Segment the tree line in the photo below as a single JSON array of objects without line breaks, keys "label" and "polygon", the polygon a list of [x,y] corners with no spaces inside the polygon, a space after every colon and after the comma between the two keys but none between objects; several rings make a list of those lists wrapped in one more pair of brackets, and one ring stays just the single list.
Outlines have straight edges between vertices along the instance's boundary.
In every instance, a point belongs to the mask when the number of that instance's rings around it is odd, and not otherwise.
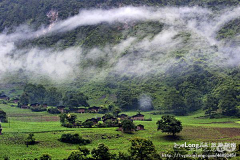
[{"label": "tree line", "polygon": [[54,87],[46,88],[42,85],[41,84],[37,85],[33,84],[27,84],[24,88],[23,93],[20,97],[20,104],[25,105],[31,104],[34,103],[44,104],[45,103],[51,106],[64,105],[70,109],[75,107],[79,107],[82,106],[87,107],[89,106],[88,101],[87,103],[88,97],[87,96],[80,92],[74,91],[67,91],[64,93],[60,92],[57,88]]}]

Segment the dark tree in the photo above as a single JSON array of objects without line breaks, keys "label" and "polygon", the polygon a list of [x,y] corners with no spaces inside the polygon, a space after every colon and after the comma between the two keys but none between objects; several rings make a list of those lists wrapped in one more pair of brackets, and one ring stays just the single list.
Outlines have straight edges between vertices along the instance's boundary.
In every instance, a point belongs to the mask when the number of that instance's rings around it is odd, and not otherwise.
[{"label": "dark tree", "polygon": [[24,92],[21,96],[20,98],[20,102],[19,100],[20,104],[24,105],[28,105],[30,103],[30,99],[27,93]]},{"label": "dark tree", "polygon": [[155,147],[152,142],[153,141],[151,141],[147,139],[139,138],[135,138],[131,140],[130,139],[131,145],[131,146],[129,150],[130,154],[131,154],[131,158],[135,160],[150,160],[155,158],[153,157],[157,157],[157,156],[156,152]]},{"label": "dark tree", "polygon": [[52,87],[48,89],[47,89],[46,93],[45,102],[46,103],[51,106],[55,106],[58,105],[62,98],[62,96],[61,92],[60,92],[56,89],[58,88]]},{"label": "dark tree", "polygon": [[4,112],[1,108],[0,111],[0,122],[7,122],[7,119],[6,112]]},{"label": "dark tree", "polygon": [[110,152],[108,147],[101,143],[102,144],[99,144],[97,148],[94,148],[91,152],[92,155],[94,159],[101,160],[110,160],[112,156]]},{"label": "dark tree", "polygon": [[74,124],[76,122],[77,116],[78,115],[72,114],[67,114],[66,119],[69,123]]},{"label": "dark tree", "polygon": [[90,153],[90,151],[86,148],[80,148],[79,146],[79,151],[75,151],[71,153],[69,157],[68,156],[67,160],[92,160],[92,158],[88,158],[88,156]]},{"label": "dark tree", "polygon": [[46,110],[51,114],[60,114],[61,113],[57,108],[53,107],[49,108]]},{"label": "dark tree", "polygon": [[85,139],[84,139],[80,136],[78,135],[80,134],[62,134],[61,138],[59,139],[61,142],[74,144],[78,144],[85,145],[91,142],[89,141],[91,140]]},{"label": "dark tree", "polygon": [[222,110],[222,114],[228,116],[234,116],[238,115],[239,111],[239,109],[237,107],[238,104],[236,98],[235,98],[231,95],[227,94],[229,95],[227,95],[219,101],[219,106]]},{"label": "dark tree", "polygon": [[36,143],[35,139],[34,137],[33,139],[34,135],[33,133],[30,133],[25,141],[26,146],[28,147],[28,145],[34,145]]},{"label": "dark tree", "polygon": [[52,159],[50,155],[48,154],[43,154],[40,158],[40,160],[51,160]]},{"label": "dark tree", "polygon": [[121,109],[117,107],[116,106],[113,110],[113,112],[114,116],[118,116],[119,113],[121,113]]},{"label": "dark tree", "polygon": [[162,132],[171,133],[172,133],[173,136],[175,136],[175,134],[180,132],[183,128],[181,122],[182,121],[177,120],[174,116],[166,115],[161,117],[163,118],[162,119],[158,121],[157,122],[156,124],[158,125],[158,129],[156,130],[161,130]]},{"label": "dark tree", "polygon": [[62,100],[63,100],[64,105],[65,105],[71,109],[72,108],[78,107],[82,106],[89,107],[89,105],[87,101],[88,99],[89,98],[82,93],[74,92],[66,92],[65,95]]},{"label": "dark tree", "polygon": [[91,127],[95,124],[91,121],[86,121],[82,123],[82,126],[85,128],[93,128]]},{"label": "dark tree", "polygon": [[126,119],[127,120],[123,120],[121,124],[122,124],[123,132],[126,133],[132,133],[133,129],[134,131],[136,127],[135,127],[134,123],[130,120]]},{"label": "dark tree", "polygon": [[28,97],[29,95],[29,103],[34,103],[39,102],[37,103],[43,104],[44,102],[46,91],[45,87],[42,85],[27,84],[24,89],[24,92],[27,93]]},{"label": "dark tree", "polygon": [[240,89],[238,84],[234,81],[230,80],[226,80],[215,90],[215,94],[219,101],[218,106],[222,111],[222,114],[228,116],[238,116],[240,111],[238,107],[240,104]]},{"label": "dark tree", "polygon": [[67,122],[73,124],[76,122],[77,116],[78,115],[72,114],[68,114],[64,113],[66,114],[62,114],[58,117],[60,117],[60,122],[63,123]]},{"label": "dark tree", "polygon": [[103,116],[105,120],[106,119],[114,118],[114,117],[111,113],[107,113]]}]

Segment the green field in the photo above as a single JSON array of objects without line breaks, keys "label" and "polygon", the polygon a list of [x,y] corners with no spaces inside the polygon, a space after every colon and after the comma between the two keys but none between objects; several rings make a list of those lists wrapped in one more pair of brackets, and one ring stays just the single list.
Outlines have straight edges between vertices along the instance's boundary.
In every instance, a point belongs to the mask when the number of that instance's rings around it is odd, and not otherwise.
[{"label": "green field", "polygon": [[[56,159],[60,159],[67,158],[72,151],[76,150],[78,145],[67,144],[59,141],[58,140],[63,133],[78,133],[84,137],[92,140],[91,144],[86,145],[87,148],[91,149],[95,147],[100,143],[106,144],[110,149],[112,153],[116,153],[120,151],[126,152],[130,146],[129,140],[134,137],[140,137],[150,139],[154,144],[158,152],[162,153],[173,148],[174,143],[182,143],[186,142],[189,143],[212,142],[229,142],[240,143],[240,123],[239,119],[230,118],[212,119],[200,119],[195,117],[203,116],[203,112],[199,112],[189,116],[176,117],[182,121],[184,129],[179,135],[179,139],[173,139],[165,134],[157,130],[156,121],[160,119],[162,115],[153,115],[148,112],[142,112],[146,118],[152,118],[153,121],[134,121],[135,125],[142,124],[146,127],[144,131],[138,131],[133,134],[125,134],[119,131],[116,131],[117,128],[69,128],[61,127],[58,116],[49,114],[46,112],[40,112],[38,113],[5,105],[0,105],[0,108],[6,112],[9,118],[10,123],[3,123],[2,126],[3,130],[0,136],[0,160],[7,156],[11,159],[37,158],[46,152]],[[28,147],[23,143],[29,133],[34,133],[36,140],[39,142],[35,145]],[[100,114],[87,113],[85,114],[77,114],[79,120],[85,120],[88,118],[98,117],[103,116]],[[129,115],[133,115],[137,112],[124,112]]]}]

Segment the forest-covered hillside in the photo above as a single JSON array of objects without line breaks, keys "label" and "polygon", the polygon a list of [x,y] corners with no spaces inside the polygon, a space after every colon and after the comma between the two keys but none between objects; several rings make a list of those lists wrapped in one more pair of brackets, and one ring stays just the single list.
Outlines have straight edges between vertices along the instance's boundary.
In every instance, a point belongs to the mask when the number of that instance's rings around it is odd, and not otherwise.
[{"label": "forest-covered hillside", "polygon": [[[104,0],[98,1],[76,0],[0,0],[0,48],[1,60],[0,69],[2,84],[2,91],[10,97],[23,96],[29,83],[42,84],[49,91],[53,85],[58,89],[57,93],[61,92],[63,97],[67,91],[76,91],[85,94],[90,105],[100,105],[105,106],[116,105],[124,110],[141,109],[146,110],[154,108],[161,111],[172,112],[179,115],[185,115],[201,109],[206,110],[206,115],[215,116],[240,116],[240,65],[239,47],[240,16],[239,1],[215,0],[194,1],[184,0],[147,0],[143,1],[121,0]],[[41,102],[45,104],[44,97],[41,97]],[[46,92],[46,101],[50,102]],[[61,99],[53,104],[60,104]],[[14,91],[17,87],[19,92]]]}]

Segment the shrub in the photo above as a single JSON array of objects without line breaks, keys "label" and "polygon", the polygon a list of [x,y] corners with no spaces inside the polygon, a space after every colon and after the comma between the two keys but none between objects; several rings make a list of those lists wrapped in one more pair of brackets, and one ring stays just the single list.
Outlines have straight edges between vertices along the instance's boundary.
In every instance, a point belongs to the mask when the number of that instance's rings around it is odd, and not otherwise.
[{"label": "shrub", "polygon": [[67,122],[73,124],[76,122],[77,116],[78,115],[73,114],[71,114],[67,113],[69,114],[63,113],[65,114],[62,114],[58,117],[60,117],[60,122],[62,123],[66,123]]},{"label": "shrub", "polygon": [[93,128],[91,127],[95,124],[91,121],[86,121],[82,123],[82,126],[85,128]]},{"label": "shrub", "polygon": [[10,160],[10,158],[9,157],[5,155],[4,158],[4,160]]},{"label": "shrub", "polygon": [[99,144],[97,148],[94,148],[91,152],[91,153],[94,158],[94,159],[103,160],[109,160],[113,158],[111,157],[115,156],[111,154],[108,147],[103,144]]},{"label": "shrub", "polygon": [[25,142],[25,143],[27,146],[28,148],[28,145],[34,145],[36,142],[34,137],[33,139],[34,134],[32,133],[30,133],[27,138]]},{"label": "shrub", "polygon": [[69,157],[68,156],[67,160],[85,160],[89,159],[89,160],[92,158],[88,158],[89,153],[90,155],[90,150],[86,149],[88,148],[79,147],[78,150],[80,151],[75,151],[71,153]]},{"label": "shrub", "polygon": [[105,128],[107,126],[103,123],[98,123],[97,127],[100,128]]},{"label": "shrub", "polygon": [[174,116],[166,115],[161,117],[163,118],[162,119],[156,122],[158,123],[156,123],[158,126],[158,130],[159,130],[163,131],[161,132],[172,133],[173,136],[175,136],[175,134],[180,132],[183,129],[181,121],[177,120]]},{"label": "shrub", "polygon": [[90,140],[86,139],[84,139],[80,136],[78,135],[80,134],[62,134],[61,138],[59,139],[61,142],[75,144],[85,145],[90,143]]},{"label": "shrub", "polygon": [[117,127],[118,125],[118,121],[117,120],[113,121],[110,119],[107,120],[103,123],[107,126],[105,127]]},{"label": "shrub", "polygon": [[81,127],[82,125],[82,121],[76,120],[75,124],[73,125],[76,127]]},{"label": "shrub", "polygon": [[47,111],[51,114],[60,114],[61,113],[57,108],[51,107],[52,108],[48,108]]},{"label": "shrub", "polygon": [[65,127],[70,128],[74,128],[74,124],[67,122],[62,123],[62,126]]},{"label": "shrub", "polygon": [[129,148],[129,152],[131,156],[131,159],[138,160],[145,160],[160,159],[159,155],[156,152],[155,147],[152,142],[151,140],[140,138],[135,138],[130,140],[131,144],[131,147]]},{"label": "shrub", "polygon": [[52,159],[50,155],[48,154],[43,154],[40,158],[40,160],[51,160]]},{"label": "shrub", "polygon": [[6,112],[4,112],[1,108],[0,110],[0,118],[1,122],[7,122],[7,119]]},{"label": "shrub", "polygon": [[31,107],[30,109],[34,112],[41,112],[46,111],[46,108],[40,107]]}]

